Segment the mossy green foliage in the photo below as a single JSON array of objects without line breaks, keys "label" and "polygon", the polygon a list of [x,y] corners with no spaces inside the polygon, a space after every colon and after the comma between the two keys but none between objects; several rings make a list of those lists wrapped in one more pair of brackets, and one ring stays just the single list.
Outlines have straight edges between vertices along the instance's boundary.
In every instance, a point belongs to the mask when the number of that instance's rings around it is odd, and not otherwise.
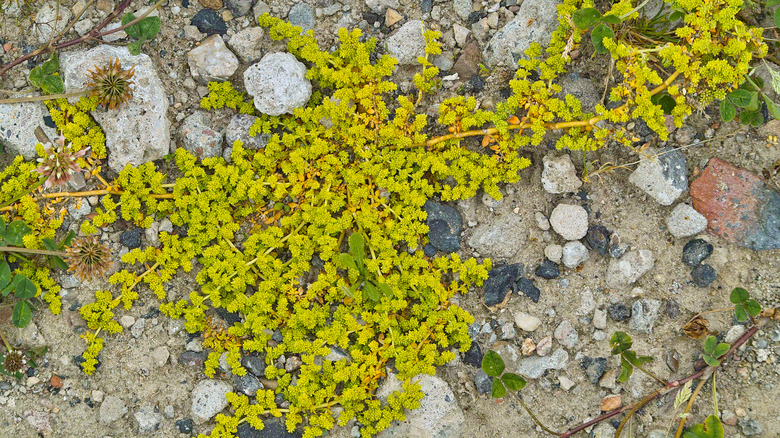
[{"label": "mossy green foliage", "polygon": [[45,101],[58,131],[65,137],[66,141],[72,143],[73,152],[89,147],[97,158],[106,158],[105,135],[93,118],[89,115],[89,111],[95,111],[98,105],[98,97],[81,97],[74,106],[65,99],[59,99],[55,101]]}]

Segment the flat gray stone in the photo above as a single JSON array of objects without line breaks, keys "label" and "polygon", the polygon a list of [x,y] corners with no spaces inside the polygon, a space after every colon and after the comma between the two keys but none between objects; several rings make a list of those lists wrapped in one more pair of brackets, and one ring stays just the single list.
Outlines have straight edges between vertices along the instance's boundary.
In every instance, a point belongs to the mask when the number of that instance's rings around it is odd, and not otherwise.
[{"label": "flat gray stone", "polygon": [[106,396],[101,405],[99,412],[99,419],[100,423],[107,425],[112,423],[121,418],[128,410],[123,400],[117,396],[113,395]]},{"label": "flat gray stone", "polygon": [[228,404],[225,395],[232,390],[231,385],[222,381],[208,379],[202,381],[197,384],[192,393],[192,404],[191,411],[193,419],[197,424],[202,424],[209,420],[224,409]]},{"label": "flat gray stone", "polygon": [[629,328],[635,331],[650,334],[656,320],[657,320],[660,308],[662,304],[660,300],[652,299],[640,299],[633,304],[631,317],[629,321]]},{"label": "flat gray stone", "polygon": [[261,59],[262,55],[262,40],[265,34],[264,28],[252,26],[235,33],[228,41],[228,45],[239,58],[242,62],[251,63]]},{"label": "flat gray stone", "polygon": [[386,46],[389,53],[398,60],[400,65],[412,65],[417,64],[417,58],[425,55],[425,41],[423,33],[425,29],[422,21],[416,20],[410,20],[398,29],[394,34],[387,38],[386,42]]},{"label": "flat gray stone", "polygon": [[569,361],[569,354],[563,348],[559,348],[550,355],[542,357],[538,356],[527,358],[520,361],[516,369],[516,373],[531,379],[538,379],[548,370],[556,370],[563,369]]},{"label": "flat gray stone", "polygon": [[609,288],[616,289],[622,289],[636,282],[640,277],[653,268],[655,261],[653,253],[648,250],[641,250],[639,251],[631,251],[625,254],[619,259],[611,259],[608,267],[607,274],[606,283]]},{"label": "flat gray stone", "polygon": [[302,107],[306,104],[311,96],[312,90],[311,83],[306,77],[306,66],[289,53],[277,52],[265,55],[262,59],[245,70],[244,75],[244,83],[247,93],[254,98],[254,104],[259,112],[273,116],[284,114],[292,114],[295,109]]},{"label": "flat gray stone", "polygon": [[707,228],[708,224],[707,218],[702,215],[691,206],[683,203],[677,205],[666,219],[667,229],[675,238],[682,238],[692,236],[702,232]]},{"label": "flat gray stone", "polygon": [[491,222],[482,223],[473,229],[472,235],[468,238],[468,245],[479,253],[484,257],[507,260],[515,256],[526,240],[526,233],[520,216],[516,214],[507,213],[493,217]]},{"label": "flat gray stone", "polygon": [[148,405],[142,407],[133,415],[139,432],[144,434],[156,432],[163,417],[160,413],[156,412],[153,407]]},{"label": "flat gray stone", "polygon": [[645,152],[651,157],[642,159],[635,171],[629,176],[629,181],[654,199],[662,205],[671,205],[688,187],[687,168],[687,162],[684,156],[680,151],[668,146],[660,151],[649,147]]},{"label": "flat gray stone", "polygon": [[[40,126],[51,140],[55,142],[59,136],[55,129],[46,126],[43,118],[49,114],[45,105],[40,102],[25,102],[14,104],[0,104],[0,143],[4,148],[3,152],[13,155],[22,155],[27,161],[38,157],[35,147],[38,142],[34,134],[35,129]],[[14,97],[24,97],[20,95]]]},{"label": "flat gray stone", "polygon": [[535,0],[522,2],[519,10],[513,19],[497,32],[493,36],[483,50],[483,56],[489,67],[501,66],[516,69],[518,60],[525,57],[524,52],[535,42],[540,43],[544,48],[548,45],[552,33],[558,26],[558,14],[556,6],[561,2],[557,0]]}]

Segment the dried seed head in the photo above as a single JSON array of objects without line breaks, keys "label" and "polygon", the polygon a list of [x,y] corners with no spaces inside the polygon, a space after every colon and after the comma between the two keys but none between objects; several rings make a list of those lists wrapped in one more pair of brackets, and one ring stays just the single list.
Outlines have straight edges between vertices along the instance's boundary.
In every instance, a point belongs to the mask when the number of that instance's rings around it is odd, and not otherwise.
[{"label": "dried seed head", "polygon": [[83,280],[90,280],[98,276],[105,277],[105,272],[111,267],[112,263],[110,259],[110,251],[108,247],[99,243],[97,236],[92,236],[74,240],[70,247],[66,249],[68,256],[69,271],[73,271],[75,275],[79,277]]},{"label": "dried seed head", "polygon": [[123,70],[119,60],[115,59],[112,63],[110,61],[108,67],[104,69],[95,66],[95,71],[90,70],[88,75],[92,81],[87,85],[91,90],[91,95],[98,97],[100,104],[113,110],[122,103],[127,103],[133,95],[133,83],[131,79],[134,74],[134,66],[127,70]]},{"label": "dried seed head", "polygon": [[20,350],[9,350],[5,356],[3,365],[6,371],[11,374],[23,371],[25,368],[27,363],[27,359],[24,353]]},{"label": "dried seed head", "polygon": [[77,152],[72,152],[70,143],[66,145],[64,136],[60,136],[57,141],[57,146],[49,143],[44,147],[44,157],[36,159],[41,164],[35,170],[47,179],[43,185],[47,189],[53,186],[60,186],[64,185],[73,178],[73,173],[82,171],[82,168],[77,164],[76,160],[86,154],[89,148],[85,148]]}]

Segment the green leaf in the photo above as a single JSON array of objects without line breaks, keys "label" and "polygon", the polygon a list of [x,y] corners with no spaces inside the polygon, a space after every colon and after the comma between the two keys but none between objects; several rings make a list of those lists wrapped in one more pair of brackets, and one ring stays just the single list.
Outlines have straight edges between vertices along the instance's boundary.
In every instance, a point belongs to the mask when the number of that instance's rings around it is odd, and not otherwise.
[{"label": "green leaf", "polygon": [[594,27],[591,33],[591,39],[593,44],[596,51],[600,53],[608,53],[608,50],[603,43],[603,39],[606,38],[614,39],[614,33],[610,27],[605,24],[601,23]]},{"label": "green leaf", "polygon": [[21,278],[17,283],[15,289],[15,297],[22,299],[27,299],[35,297],[37,289],[30,279],[25,276],[18,274]]},{"label": "green leaf", "polygon": [[660,106],[664,113],[668,115],[671,114],[676,104],[675,100],[667,93],[659,93],[651,97],[651,102],[655,105]]},{"label": "green leaf", "polygon": [[742,89],[738,89],[728,93],[727,97],[737,106],[744,108],[749,105],[752,99],[753,93],[747,90]]},{"label": "green leaf", "polygon": [[712,414],[705,419],[703,424],[696,424],[687,429],[682,438],[725,438],[725,431],[717,415]]},{"label": "green leaf", "polygon": [[161,27],[161,21],[159,17],[153,16],[147,16],[135,25],[139,26],[142,39],[149,40],[153,39],[158,33]]},{"label": "green leaf", "polygon": [[727,353],[730,347],[730,345],[726,343],[719,343],[715,348],[715,349],[712,355],[715,358],[720,358],[725,354]]},{"label": "green leaf", "polygon": [[54,241],[48,238],[45,238],[41,240],[41,241],[46,249],[50,251],[57,251],[60,249]]},{"label": "green leaf", "polygon": [[506,392],[506,388],[499,378],[493,378],[491,390],[491,394],[493,398],[501,398],[505,396]]},{"label": "green leaf", "polygon": [[1,290],[8,286],[11,280],[11,273],[9,265],[5,260],[0,263],[0,290]]},{"label": "green leaf", "polygon": [[482,363],[482,368],[485,373],[489,376],[496,377],[501,375],[505,368],[504,362],[498,353],[494,351],[490,350],[483,356]]},{"label": "green leaf", "polygon": [[675,11],[668,16],[668,21],[673,23],[683,18],[684,16],[684,14],[683,13],[679,11]]},{"label": "green leaf", "polygon": [[632,339],[627,333],[620,331],[614,333],[610,340],[610,345],[612,349],[612,354],[619,354],[631,348],[632,344]]},{"label": "green leaf", "polygon": [[598,21],[609,24],[619,24],[621,21],[619,17],[615,15],[611,14],[607,14],[607,15],[602,16]]},{"label": "green leaf", "polygon": [[50,261],[50,265],[52,268],[65,270],[69,269],[69,266],[64,261],[62,258],[55,256],[50,256],[49,261]]},{"label": "green leaf", "polygon": [[0,218],[0,240],[4,236],[6,228],[6,223],[4,219]]},{"label": "green leaf", "polygon": [[505,373],[501,378],[506,387],[513,391],[518,391],[522,389],[526,386],[526,380],[520,376],[516,374],[510,373]]},{"label": "green leaf", "polygon": [[736,109],[733,103],[728,99],[723,99],[720,104],[720,114],[722,121],[727,122],[733,120],[736,115]]},{"label": "green leaf", "polygon": [[730,294],[730,301],[735,304],[743,303],[749,299],[749,295],[748,291],[743,288],[737,287],[732,290]]},{"label": "green leaf", "polygon": [[777,4],[780,4],[780,0],[767,0],[765,5],[768,9],[769,8],[779,5]]},{"label": "green leaf", "polygon": [[756,111],[760,109],[759,99],[758,94],[757,92],[751,92],[751,100],[749,104],[745,109],[749,111]]},{"label": "green leaf", "polygon": [[761,125],[764,121],[763,116],[759,111],[742,111],[739,116],[739,120],[742,124],[756,127]]},{"label": "green leaf", "polygon": [[128,44],[128,50],[131,55],[136,56],[140,54],[141,52],[141,48],[142,40],[140,40]]},{"label": "green leaf", "polygon": [[64,93],[64,84],[62,80],[59,76],[53,75],[44,77],[42,81],[40,87],[45,94],[60,94]]},{"label": "green leaf", "polygon": [[601,17],[601,13],[597,9],[593,8],[585,8],[575,11],[572,15],[572,20],[575,26],[580,29],[584,30],[588,29],[591,25],[595,23],[598,18]]},{"label": "green leaf", "polygon": [[761,311],[761,307],[759,303],[752,299],[746,301],[743,305],[745,309],[750,315],[754,317],[758,315]]},{"label": "green leaf", "polygon": [[27,326],[31,320],[32,312],[30,307],[27,302],[23,300],[16,303],[13,310],[12,317],[12,321],[14,325],[18,328],[22,328]]},{"label": "green leaf", "polygon": [[735,305],[735,316],[737,320],[737,321],[742,322],[747,321],[748,317],[748,315],[744,305],[740,304],[736,304],[738,305]]},{"label": "green leaf", "polygon": [[393,296],[393,292],[389,285],[388,285],[384,283],[377,283],[377,287],[382,294],[382,295],[387,297],[391,297]]},{"label": "green leaf", "polygon": [[[141,33],[140,32],[140,28],[137,23],[128,27],[124,30],[127,35],[134,38],[140,38]],[[123,17],[121,22],[123,26],[126,25],[137,18],[131,13],[126,13]]]},{"label": "green leaf", "polygon": [[380,296],[378,291],[376,287],[371,283],[370,282],[366,282],[364,287],[364,291],[367,298],[374,302],[378,302],[380,300]]},{"label": "green leaf", "polygon": [[339,256],[339,261],[342,266],[346,269],[350,269],[353,270],[358,271],[357,265],[355,263],[354,259],[351,254],[341,253]]},{"label": "green leaf", "polygon": [[704,345],[704,351],[709,354],[712,355],[714,351],[717,344],[717,338],[714,336],[709,335],[705,340]]},{"label": "green leaf", "polygon": [[363,236],[358,232],[353,232],[350,236],[348,241],[350,250],[350,252],[353,256],[358,267],[362,268],[365,255],[365,245]]},{"label": "green leaf", "polygon": [[61,243],[60,242],[59,248],[61,249],[65,247],[70,245],[75,236],[75,233],[71,230],[65,237]]},{"label": "green leaf", "polygon": [[780,27],[780,9],[779,9],[777,10],[776,10],[773,16],[773,20],[776,27]]},{"label": "green leaf", "polygon": [[20,220],[16,220],[7,225],[5,234],[4,238],[7,243],[12,246],[22,246],[23,244],[22,238],[32,230],[26,225],[26,223]]},{"label": "green leaf", "polygon": [[778,105],[767,96],[762,93],[762,97],[767,106],[768,111],[774,119],[780,120],[780,106]]},{"label": "green leaf", "polygon": [[720,361],[708,354],[703,354],[703,358],[708,365],[714,367],[716,367],[720,365]]},{"label": "green leaf", "polygon": [[653,361],[653,358],[649,356],[639,356],[633,351],[629,350],[622,353],[630,363],[635,366],[641,366],[646,363]]},{"label": "green leaf", "polygon": [[633,366],[623,357],[621,357],[621,371],[620,375],[618,379],[620,382],[624,383],[628,381],[633,372]]}]

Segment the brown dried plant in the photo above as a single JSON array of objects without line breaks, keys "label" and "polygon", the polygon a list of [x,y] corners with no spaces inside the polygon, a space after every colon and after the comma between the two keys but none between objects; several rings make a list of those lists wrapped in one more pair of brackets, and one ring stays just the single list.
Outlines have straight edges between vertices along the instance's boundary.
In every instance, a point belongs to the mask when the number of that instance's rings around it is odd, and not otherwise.
[{"label": "brown dried plant", "polygon": [[134,74],[134,66],[127,70],[123,70],[118,58],[112,62],[109,62],[108,67],[102,68],[96,66],[94,71],[90,70],[88,71],[91,82],[87,85],[91,92],[91,96],[97,96],[101,105],[113,110],[122,103],[126,103],[132,98],[133,92],[133,82],[131,79]]}]

